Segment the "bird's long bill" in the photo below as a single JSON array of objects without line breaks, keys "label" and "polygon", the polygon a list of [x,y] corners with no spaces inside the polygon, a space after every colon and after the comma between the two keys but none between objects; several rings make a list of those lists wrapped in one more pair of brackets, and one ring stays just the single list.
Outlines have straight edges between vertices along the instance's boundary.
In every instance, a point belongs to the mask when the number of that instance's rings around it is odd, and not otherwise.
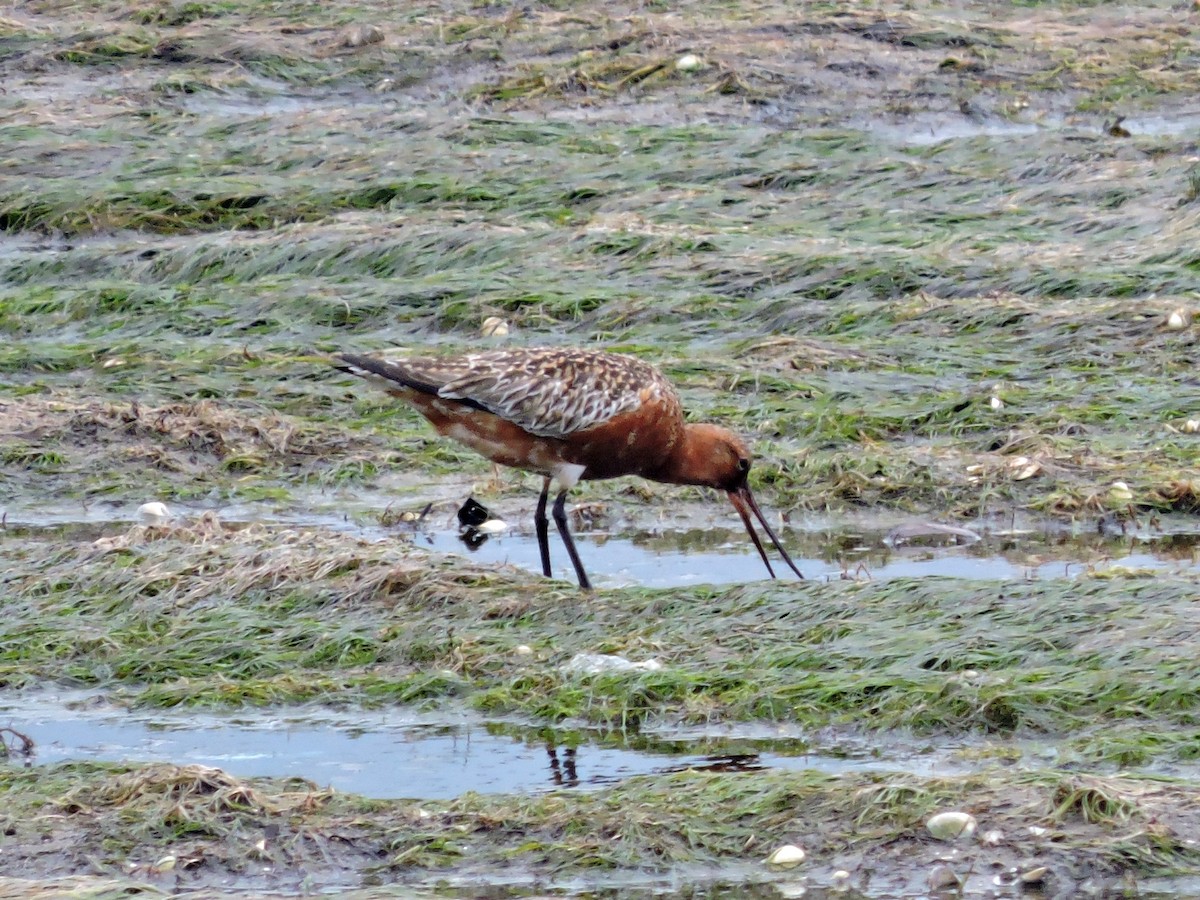
[{"label": "bird's long bill", "polygon": [[728,492],[729,498],[740,516],[771,577],[775,578],[775,574],[759,537],[755,531],[751,517],[752,512],[774,545],[790,568],[803,580],[804,577],[780,542],[755,501],[748,485],[744,485]]}]

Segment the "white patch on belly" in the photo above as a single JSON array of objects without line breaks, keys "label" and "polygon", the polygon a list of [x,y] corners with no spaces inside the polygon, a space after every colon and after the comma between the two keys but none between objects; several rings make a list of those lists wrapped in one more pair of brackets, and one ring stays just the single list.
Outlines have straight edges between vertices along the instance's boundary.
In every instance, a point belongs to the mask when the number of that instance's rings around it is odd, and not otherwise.
[{"label": "white patch on belly", "polygon": [[559,486],[559,490],[567,490],[575,486],[578,482],[586,469],[586,466],[576,464],[564,463],[560,463],[554,467],[552,474]]}]

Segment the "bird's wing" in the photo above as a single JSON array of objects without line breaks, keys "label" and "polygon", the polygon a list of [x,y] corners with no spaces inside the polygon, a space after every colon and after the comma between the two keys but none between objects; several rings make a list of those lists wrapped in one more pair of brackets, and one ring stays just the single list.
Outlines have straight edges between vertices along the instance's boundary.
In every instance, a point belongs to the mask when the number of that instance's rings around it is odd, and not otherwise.
[{"label": "bird's wing", "polygon": [[651,397],[674,396],[672,387],[652,366],[634,358],[595,351],[564,349],[526,349],[493,351],[473,354],[454,360],[438,393],[443,398],[460,400],[485,409],[537,436],[559,439],[601,424],[621,413],[638,408]]}]

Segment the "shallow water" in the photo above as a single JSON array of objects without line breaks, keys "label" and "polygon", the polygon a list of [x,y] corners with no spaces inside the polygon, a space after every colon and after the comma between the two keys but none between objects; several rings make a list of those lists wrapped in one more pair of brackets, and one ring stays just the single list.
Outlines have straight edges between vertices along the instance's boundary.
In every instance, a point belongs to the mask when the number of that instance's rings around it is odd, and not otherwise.
[{"label": "shallow water", "polygon": [[465,793],[527,793],[559,788],[594,789],[636,775],[692,769],[746,771],[770,768],[819,770],[831,773],[864,770],[906,771],[926,775],[948,775],[968,770],[953,758],[954,748],[897,742],[884,757],[871,745],[846,738],[817,750],[797,733],[750,726],[686,740],[639,738],[639,747],[602,745],[580,733],[484,721],[467,713],[429,715],[402,708],[352,712],[316,707],[278,711],[248,711],[219,715],[188,711],[129,711],[107,703],[99,695],[36,693],[0,698],[0,727],[9,727],[35,741],[31,765],[83,760],[147,763],[156,761],[213,766],[237,776],[303,777],[320,785],[379,799],[441,799]]},{"label": "shallow water", "polygon": [[[1066,540],[1051,545],[1037,535],[982,540],[972,545],[888,547],[885,532],[841,532],[828,536],[834,547],[840,545],[839,560],[818,554],[832,546],[811,547],[820,537],[802,536],[800,553],[788,550],[806,578],[819,580],[948,577],[975,580],[1070,578],[1117,567],[1148,573],[1187,570],[1200,572],[1192,553],[1197,541],[1191,536],[1166,536],[1091,542]],[[610,586],[670,587],[704,583],[719,584],[751,582],[769,577],[760,558],[742,532],[719,528],[698,532],[669,531],[657,534],[580,535],[577,540],[585,565],[600,583]],[[481,546],[470,548],[456,532],[440,531],[416,536],[416,544],[438,552],[463,554],[479,564],[509,564],[534,572],[541,571],[535,536],[515,532],[493,537]],[[572,571],[556,538],[552,534],[551,551],[557,577],[572,581]],[[768,553],[777,575],[785,579],[792,575],[775,553]],[[785,546],[794,547],[797,542],[791,535]]]},{"label": "shallow water", "polygon": [[[1141,524],[1102,523],[1072,530],[1047,522],[980,522],[953,529],[920,519],[871,522],[815,519],[778,528],[781,540],[806,578],[816,580],[946,577],[974,580],[1079,578],[1107,574],[1200,574],[1200,537],[1195,520],[1183,517],[1159,521],[1153,529]],[[606,529],[573,526],[581,558],[597,585],[663,587],[753,582],[770,577],[742,528],[725,526],[734,517],[708,511],[690,518],[698,527],[688,527],[686,515],[649,527],[635,523]],[[384,527],[371,521],[386,504],[371,507],[368,500],[337,514],[319,506],[302,509],[248,503],[211,510],[173,506],[175,521],[184,522],[212,510],[227,524],[253,523],[290,528],[326,528],[352,533],[371,540],[407,542],[424,551],[463,556],[484,567],[509,565],[539,574],[542,569],[530,509],[506,509],[510,527],[477,543],[456,526],[453,512],[430,514],[418,524]],[[139,521],[136,506],[95,504],[86,509],[74,507],[5,510],[5,536],[41,540],[91,540],[120,533]],[[575,577],[557,533],[551,527],[550,547],[555,576],[571,582]],[[767,556],[780,578],[794,577],[772,547]]]},{"label": "shallow water", "polygon": [[[999,138],[1026,137],[1043,133],[1065,133],[1096,137],[1105,135],[1108,122],[1101,116],[1074,116],[1070,117],[1044,116],[1035,121],[1015,121],[993,118],[977,118],[964,115],[957,117],[940,114],[912,115],[903,119],[856,122],[856,127],[894,142],[921,146],[982,137]],[[1121,119],[1120,126],[1134,136],[1175,136],[1200,129],[1200,114],[1188,112],[1173,116],[1145,114]]]}]

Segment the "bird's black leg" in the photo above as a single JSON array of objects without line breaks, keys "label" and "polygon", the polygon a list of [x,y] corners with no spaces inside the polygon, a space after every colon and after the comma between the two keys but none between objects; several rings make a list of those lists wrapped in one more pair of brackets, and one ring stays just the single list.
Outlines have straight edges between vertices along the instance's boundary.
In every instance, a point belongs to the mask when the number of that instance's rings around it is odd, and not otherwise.
[{"label": "bird's black leg", "polygon": [[544,576],[548,578],[552,576],[548,538],[548,522],[546,511],[551,478],[544,478],[544,483],[535,512],[535,527]]},{"label": "bird's black leg", "polygon": [[586,590],[591,590],[591,585],[578,554],[572,537],[569,531],[567,517],[565,511],[565,504],[566,490],[558,494],[554,504],[552,514],[563,541],[577,574],[580,587]]}]

